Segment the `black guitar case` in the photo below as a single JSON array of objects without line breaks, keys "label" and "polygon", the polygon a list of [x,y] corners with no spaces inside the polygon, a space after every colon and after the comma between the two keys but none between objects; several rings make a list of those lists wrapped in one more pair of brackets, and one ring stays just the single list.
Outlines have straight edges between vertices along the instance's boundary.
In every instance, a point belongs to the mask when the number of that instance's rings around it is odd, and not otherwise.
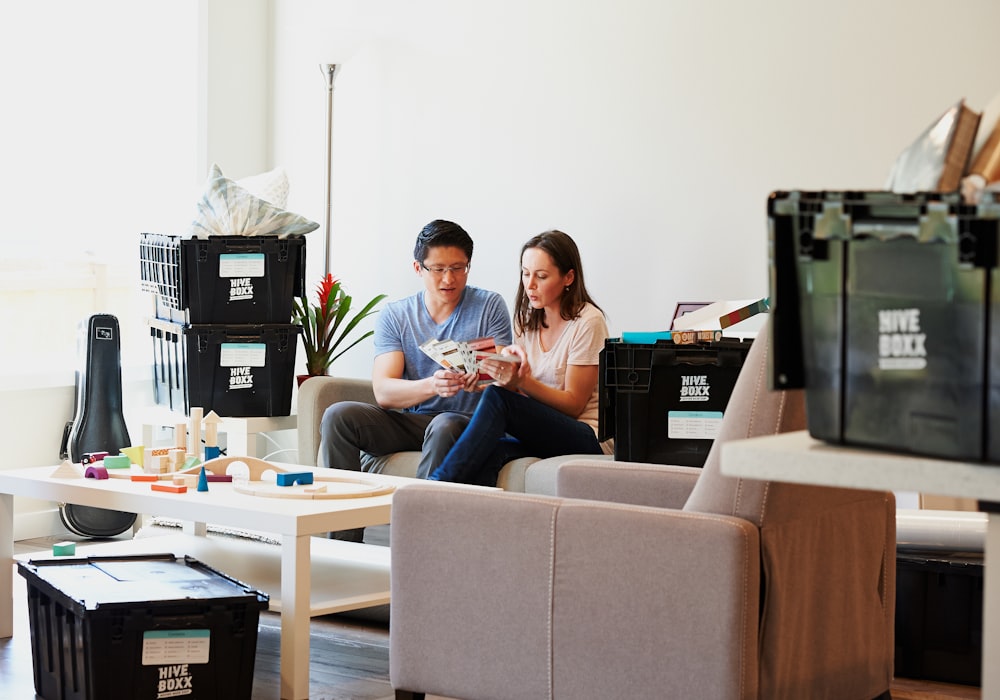
[{"label": "black guitar case", "polygon": [[[85,453],[105,451],[114,456],[120,449],[131,445],[122,410],[121,355],[118,319],[111,314],[94,314],[81,327],[81,358],[85,358],[82,367],[77,374],[77,394],[74,418],[64,439],[67,444],[66,456],[73,462],[79,463]],[[137,519],[137,514],[64,503],[60,508],[61,520],[67,529],[81,536],[94,537],[112,537],[130,529]]]}]

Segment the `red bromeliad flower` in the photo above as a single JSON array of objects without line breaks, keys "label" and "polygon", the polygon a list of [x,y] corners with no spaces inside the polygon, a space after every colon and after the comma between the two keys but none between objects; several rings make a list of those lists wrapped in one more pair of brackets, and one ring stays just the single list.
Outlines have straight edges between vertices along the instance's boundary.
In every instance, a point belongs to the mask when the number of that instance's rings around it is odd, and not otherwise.
[{"label": "red bromeliad flower", "polygon": [[[324,310],[328,307],[330,297],[335,288],[339,291],[340,285],[340,281],[331,274],[333,273],[329,273],[317,284],[317,291],[319,304],[319,308]],[[333,295],[336,299],[336,294]]]},{"label": "red bromeliad flower", "polygon": [[373,334],[371,329],[338,352],[339,346],[362,320],[375,312],[374,307],[387,295],[379,294],[366,304],[364,308],[349,320],[338,335],[338,331],[349,313],[352,305],[352,297],[346,293],[339,279],[329,273],[315,286],[318,304],[312,305],[305,296],[293,300],[293,321],[302,325],[302,338],[306,356],[306,367],[308,375],[326,375],[332,362],[355,345]]}]

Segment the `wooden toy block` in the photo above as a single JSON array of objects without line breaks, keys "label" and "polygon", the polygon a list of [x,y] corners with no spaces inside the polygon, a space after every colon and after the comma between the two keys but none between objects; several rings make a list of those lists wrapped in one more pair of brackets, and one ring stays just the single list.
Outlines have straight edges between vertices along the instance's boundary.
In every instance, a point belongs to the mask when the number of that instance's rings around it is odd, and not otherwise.
[{"label": "wooden toy block", "polygon": [[82,476],[82,472],[79,466],[64,459],[59,466],[54,470],[50,476],[54,478],[68,479],[73,478],[79,478]]},{"label": "wooden toy block", "polygon": [[176,423],[174,426],[175,447],[187,452],[187,425],[184,423]]},{"label": "wooden toy block", "polygon": [[151,483],[151,490],[175,493],[184,493],[188,490],[186,485],[180,485],[164,483]]},{"label": "wooden toy block", "polygon": [[74,556],[76,553],[76,543],[71,541],[65,541],[54,544],[52,552],[53,556]]},{"label": "wooden toy block", "polygon": [[313,476],[312,472],[289,472],[285,473],[280,473],[276,474],[276,484],[279,486],[290,486],[297,483],[301,485],[308,485],[313,483]]},{"label": "wooden toy block", "polygon": [[129,456],[124,454],[117,455],[110,455],[104,458],[103,465],[106,469],[125,469],[130,467],[132,462]]},{"label": "wooden toy block", "polygon": [[[218,447],[218,428],[222,421],[221,417],[212,410],[204,417],[205,435],[205,443],[206,449],[212,447]],[[206,452],[206,461],[209,459]]]},{"label": "wooden toy block", "polygon": [[108,472],[106,468],[92,465],[87,467],[84,476],[87,478],[91,478],[99,480],[104,480],[109,478]]},{"label": "wooden toy block", "polygon": [[232,475],[224,474],[206,474],[206,478],[208,482],[227,482],[231,483],[233,479]]},{"label": "wooden toy block", "polygon": [[189,414],[189,439],[190,443],[189,448],[189,453],[196,455],[201,454],[201,426],[203,418],[203,407],[191,407]]},{"label": "wooden toy block", "polygon": [[145,450],[144,446],[132,446],[130,447],[121,448],[120,452],[128,456],[133,464],[143,466]]},{"label": "wooden toy block", "polygon": [[172,481],[173,484],[182,486],[191,487],[197,486],[198,477],[191,475],[183,475],[179,474],[173,476]]},{"label": "wooden toy block", "polygon": [[129,478],[134,482],[154,482],[158,481],[158,476],[155,474],[134,474]]},{"label": "wooden toy block", "polygon": [[171,471],[179,470],[182,466],[186,457],[186,451],[183,449],[175,449],[170,450],[169,457],[171,467]]}]

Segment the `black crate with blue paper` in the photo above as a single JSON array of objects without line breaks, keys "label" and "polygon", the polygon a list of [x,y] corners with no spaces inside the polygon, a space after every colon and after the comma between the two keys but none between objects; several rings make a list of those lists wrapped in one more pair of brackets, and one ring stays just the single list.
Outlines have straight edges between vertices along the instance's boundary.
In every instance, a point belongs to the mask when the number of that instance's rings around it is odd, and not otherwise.
[{"label": "black crate with blue paper", "polygon": [[292,299],[304,293],[306,239],[302,236],[215,236],[202,238],[142,233],[140,241],[140,273],[142,289],[154,296],[154,318],[192,324],[209,323],[218,324],[287,323],[292,315]]},{"label": "black crate with blue paper", "polygon": [[617,460],[699,467],[703,466],[723,418],[730,397],[752,341],[721,337],[718,341],[679,344],[669,340],[646,343],[627,342],[619,338],[607,339],[601,354],[599,436],[602,441],[614,437],[614,455]]},{"label": "black crate with blue paper", "polygon": [[153,316],[147,320],[152,344],[154,397],[156,403],[189,415],[192,405],[230,417],[290,415],[298,326],[291,323],[293,297],[303,294],[306,244],[303,236],[212,236],[204,239],[142,233],[140,242],[141,284],[153,299]]}]

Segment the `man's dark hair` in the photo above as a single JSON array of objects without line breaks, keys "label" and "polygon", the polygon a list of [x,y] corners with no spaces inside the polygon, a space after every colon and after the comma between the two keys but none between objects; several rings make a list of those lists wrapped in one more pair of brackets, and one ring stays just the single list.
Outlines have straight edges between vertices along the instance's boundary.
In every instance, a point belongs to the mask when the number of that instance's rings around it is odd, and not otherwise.
[{"label": "man's dark hair", "polygon": [[467,232],[456,223],[444,220],[434,220],[426,225],[418,235],[414,249],[414,259],[419,262],[423,262],[427,256],[429,247],[456,247],[462,249],[471,263],[473,252],[473,241]]}]

